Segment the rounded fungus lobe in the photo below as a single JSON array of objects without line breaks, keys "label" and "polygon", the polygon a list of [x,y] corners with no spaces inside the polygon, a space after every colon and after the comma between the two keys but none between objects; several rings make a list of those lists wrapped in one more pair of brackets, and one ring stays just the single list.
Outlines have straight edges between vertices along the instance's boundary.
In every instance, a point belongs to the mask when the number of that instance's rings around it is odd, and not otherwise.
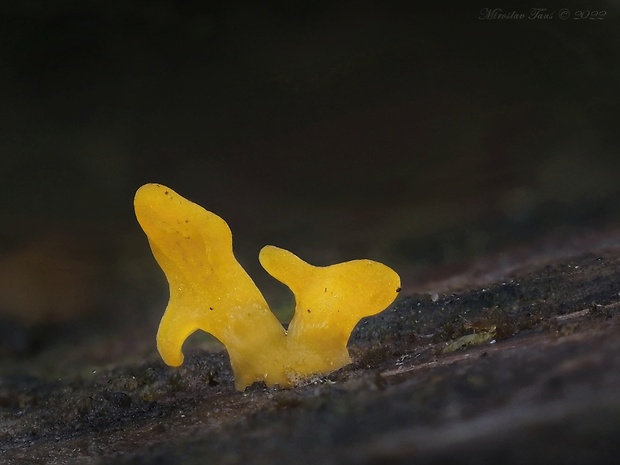
[{"label": "rounded fungus lobe", "polygon": [[170,290],[170,300],[161,321],[157,336],[157,347],[165,363],[172,366],[183,364],[182,345],[193,332],[200,329],[213,335],[223,343],[229,354],[237,389],[241,390],[256,381],[263,381],[270,386],[289,387],[309,376],[328,373],[351,362],[346,346],[350,333],[361,318],[375,314],[386,308],[396,297],[400,284],[399,276],[384,264],[367,260],[357,260],[324,267],[312,266],[288,251],[271,246],[264,247],[260,254],[260,262],[271,275],[291,288],[296,297],[296,309],[287,334],[269,308],[261,293],[233,255],[231,230],[223,219],[159,184],[147,184],[137,191],[134,202],[137,219],[147,236],[154,256],[168,279]]},{"label": "rounded fungus lobe", "polygon": [[[182,345],[193,332],[200,329],[213,335],[224,344],[229,354],[237,386],[241,389],[257,380],[265,380],[266,373],[273,372],[272,363],[278,363],[277,347],[284,353],[285,335],[283,327],[270,310],[263,296],[233,255],[231,231],[224,220],[164,186],[157,184],[147,184],[137,191],[134,202],[137,219],[148,238],[153,254],[169,281],[170,299],[157,333],[157,347],[165,363],[176,367],[183,363]],[[274,348],[271,353],[259,352],[256,348],[263,345]]]},{"label": "rounded fungus lobe", "polygon": [[287,343],[289,356],[288,371],[301,377],[314,373],[327,373],[346,365],[351,361],[346,345],[351,333],[356,325],[362,318],[374,315],[382,311],[394,301],[400,289],[400,279],[397,273],[383,264],[369,260],[355,260],[324,267],[310,265],[289,251],[272,246],[266,246],[261,250],[259,258],[262,265],[269,274],[290,288],[294,294],[296,303],[294,316],[288,328]]}]

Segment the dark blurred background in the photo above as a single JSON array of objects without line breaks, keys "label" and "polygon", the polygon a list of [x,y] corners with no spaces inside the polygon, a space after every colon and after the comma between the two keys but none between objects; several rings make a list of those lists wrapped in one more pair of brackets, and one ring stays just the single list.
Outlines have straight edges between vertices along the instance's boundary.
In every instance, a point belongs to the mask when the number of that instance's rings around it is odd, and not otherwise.
[{"label": "dark blurred background", "polygon": [[[499,4],[420,5],[402,1],[304,1],[219,3],[150,1],[29,1],[5,3],[0,7],[0,316],[12,324],[66,324],[94,314],[97,328],[126,322],[128,335],[137,325],[144,329],[149,348],[167,296],[166,286],[132,213],[134,191],[145,182],[161,182],[226,219],[233,229],[237,254],[278,312],[291,298],[258,267],[259,247],[272,244],[288,248],[315,265],[363,257],[385,261],[402,273],[405,292],[417,290],[437,265],[444,269],[518,245],[553,230],[585,230],[619,222],[620,31],[617,2],[601,1],[591,5],[588,19],[578,3],[540,4],[552,18],[528,19],[531,7],[505,7]],[[500,18],[514,11],[525,14],[523,19]],[[567,19],[559,18],[562,7],[568,11]]]}]

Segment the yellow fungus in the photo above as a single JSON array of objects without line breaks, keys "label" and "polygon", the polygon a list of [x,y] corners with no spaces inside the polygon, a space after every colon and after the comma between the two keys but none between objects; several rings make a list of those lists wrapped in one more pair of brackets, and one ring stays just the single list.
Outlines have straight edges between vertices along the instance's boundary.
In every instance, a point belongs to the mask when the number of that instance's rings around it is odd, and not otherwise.
[{"label": "yellow fungus", "polygon": [[356,324],[364,317],[376,314],[385,309],[396,297],[400,283],[400,277],[386,265],[370,260],[356,260],[324,267],[315,267],[305,262],[290,252],[273,246],[266,246],[261,250],[259,259],[266,271],[291,289],[295,297],[296,305],[294,316],[288,328],[287,343],[289,358],[288,363],[291,376],[303,376],[313,373],[326,373],[339,368],[351,362],[346,346],[350,335]]},{"label": "yellow fungus", "polygon": [[269,273],[292,290],[296,300],[295,314],[287,333],[270,310],[261,292],[234,257],[231,231],[224,220],[162,185],[148,183],[137,191],[134,202],[136,217],[147,236],[154,256],[168,279],[170,290],[170,299],[160,324],[157,336],[157,347],[165,363],[172,366],[183,364],[182,346],[186,339],[198,329],[212,334],[222,342],[229,354],[237,389],[241,390],[256,381],[263,381],[270,386],[289,387],[310,376],[329,373],[351,362],[346,346],[351,332],[361,318],[379,313],[395,299],[400,287],[400,278],[391,268],[370,260],[356,260],[324,267],[312,266],[288,251],[272,246],[265,246],[260,253],[260,262]]}]

